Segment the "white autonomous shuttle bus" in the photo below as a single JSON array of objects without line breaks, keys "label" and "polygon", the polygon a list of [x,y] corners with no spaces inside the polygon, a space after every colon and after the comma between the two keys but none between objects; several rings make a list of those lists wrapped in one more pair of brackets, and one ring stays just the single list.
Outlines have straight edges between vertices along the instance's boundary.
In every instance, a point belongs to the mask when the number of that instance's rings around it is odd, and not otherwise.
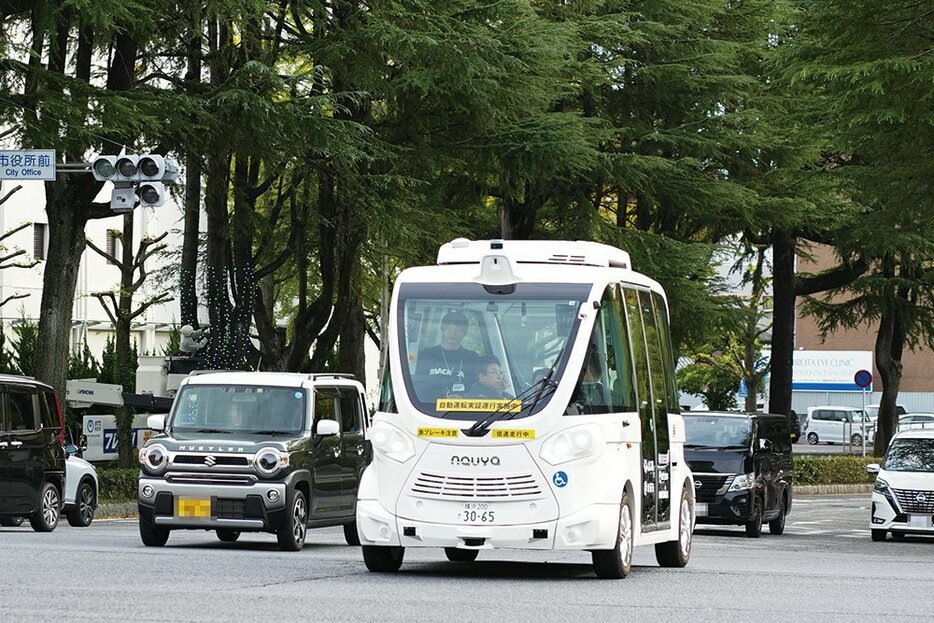
[{"label": "white autonomous shuttle bus", "polygon": [[471,561],[483,550],[500,548],[590,550],[597,576],[617,579],[630,573],[633,546],[654,544],[659,565],[681,567],[689,561],[694,521],[693,479],[683,456],[684,428],[678,405],[665,294],[658,283],[632,270],[628,253],[593,242],[513,241],[473,241],[458,239],[441,246],[436,266],[406,269],[397,280],[390,313],[388,361],[384,368],[380,402],[370,433],[375,458],[363,475],[357,502],[357,525],[366,565],[371,571],[398,571],[407,547],[442,547],[450,560]]}]

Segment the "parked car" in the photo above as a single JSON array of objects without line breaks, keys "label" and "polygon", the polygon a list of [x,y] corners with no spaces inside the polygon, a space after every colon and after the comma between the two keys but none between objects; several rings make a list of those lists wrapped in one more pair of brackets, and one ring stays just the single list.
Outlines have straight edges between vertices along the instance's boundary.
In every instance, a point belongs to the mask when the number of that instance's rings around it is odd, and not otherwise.
[{"label": "parked car", "polygon": [[870,517],[871,537],[873,541],[885,541],[888,531],[896,538],[901,538],[908,534],[934,534],[934,452],[934,430],[905,430],[896,433],[891,440],[882,464],[869,464],[866,470],[877,475],[873,490]]},{"label": "parked car", "polygon": [[20,525],[27,517],[33,529],[39,532],[49,532],[55,529],[58,523],[65,480],[65,456],[62,443],[63,428],[61,414],[53,389],[49,386],[29,377],[6,375],[0,375],[0,400],[4,406],[0,411],[0,526]]},{"label": "parked car", "polygon": [[907,413],[898,417],[897,431],[915,429],[930,429],[934,430],[934,413]]},{"label": "parked car", "polygon": [[760,536],[764,522],[768,522],[771,534],[783,534],[786,515],[790,512],[793,499],[793,469],[789,419],[784,415],[713,412],[692,412],[682,413],[685,424],[685,457],[694,475],[696,523],[745,525],[746,536],[756,538]]},{"label": "parked car", "polygon": [[213,529],[220,541],[235,542],[243,530],[275,533],[281,549],[295,552],[304,546],[307,528],[342,525],[347,544],[360,544],[355,521],[357,491],[362,473],[373,457],[370,442],[365,439],[367,424],[363,386],[350,375],[255,372],[194,373],[182,381],[167,420],[163,415],[149,416],[149,427],[161,433],[150,438],[138,454],[142,470],[138,489],[139,529],[142,542],[148,546],[164,546],[172,529]]},{"label": "parked car", "polygon": [[86,438],[82,435],[78,445],[71,444],[65,445],[65,452],[67,457],[65,465],[65,491],[63,508],[69,525],[76,527],[88,527],[92,522],[98,506],[99,487],[96,469],[92,464],[76,455],[86,448]]},{"label": "parked car", "polygon": [[[867,415],[874,421],[878,420],[878,416],[880,408],[880,404],[870,404],[872,405],[867,405],[865,410]],[[897,403],[896,408],[896,413],[900,416],[907,413],[907,411],[903,405]]]},{"label": "parked car", "polygon": [[804,425],[804,434],[809,444],[814,445],[819,443],[838,444],[849,443],[853,445],[862,445],[863,431],[865,427],[867,442],[873,442],[875,427],[870,418],[864,414],[860,408],[835,406],[818,406],[809,408],[807,418]]}]

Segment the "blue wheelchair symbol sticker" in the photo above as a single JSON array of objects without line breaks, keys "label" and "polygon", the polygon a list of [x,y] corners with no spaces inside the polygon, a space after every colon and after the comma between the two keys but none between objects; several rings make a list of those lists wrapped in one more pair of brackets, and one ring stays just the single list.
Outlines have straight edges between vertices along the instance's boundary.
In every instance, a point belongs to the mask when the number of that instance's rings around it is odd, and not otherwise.
[{"label": "blue wheelchair symbol sticker", "polygon": [[557,487],[562,488],[568,484],[568,479],[567,474],[563,471],[555,472],[552,478],[553,482]]}]

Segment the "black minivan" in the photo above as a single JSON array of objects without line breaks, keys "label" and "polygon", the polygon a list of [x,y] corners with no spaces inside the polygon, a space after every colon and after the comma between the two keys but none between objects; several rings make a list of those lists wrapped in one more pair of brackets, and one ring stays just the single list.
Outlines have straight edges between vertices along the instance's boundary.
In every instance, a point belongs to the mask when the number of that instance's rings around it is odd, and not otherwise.
[{"label": "black minivan", "polygon": [[696,502],[696,523],[744,525],[748,537],[759,538],[764,522],[768,522],[771,534],[783,534],[786,515],[790,512],[793,496],[793,472],[791,432],[788,418],[782,415],[692,411],[683,413],[686,438],[684,446],[685,458],[693,472]]},{"label": "black minivan", "polygon": [[35,531],[50,532],[57,526],[62,505],[64,487],[65,457],[62,442],[63,427],[60,409],[52,387],[28,377],[0,375],[0,526],[18,526],[26,516]]}]

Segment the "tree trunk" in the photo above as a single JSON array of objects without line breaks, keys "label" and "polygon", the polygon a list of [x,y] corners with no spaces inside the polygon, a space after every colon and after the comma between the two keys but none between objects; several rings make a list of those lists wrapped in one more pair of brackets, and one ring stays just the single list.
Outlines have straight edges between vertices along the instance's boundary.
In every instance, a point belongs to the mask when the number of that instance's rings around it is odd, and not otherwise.
[{"label": "tree trunk", "polygon": [[795,251],[795,238],[783,231],[775,231],[773,235],[773,313],[769,413],[790,414],[792,401],[792,384],[795,318],[795,302],[796,298],[794,289]]},{"label": "tree trunk", "polygon": [[182,325],[189,324],[198,329],[198,303],[196,287],[200,226],[201,188],[201,164],[199,155],[189,154],[186,163],[186,179],[183,240],[179,281],[180,319]]},{"label": "tree trunk", "polygon": [[350,312],[343,325],[340,334],[339,367],[342,372],[353,373],[359,382],[366,385],[365,369],[365,345],[366,335],[365,320],[362,302],[357,298],[352,302]]},{"label": "tree trunk", "polygon": [[46,187],[49,243],[43,278],[43,288],[40,306],[39,333],[42,346],[37,355],[37,377],[53,387],[60,401],[64,401],[74,299],[81,256],[85,248],[85,228],[88,218],[87,206],[93,198],[94,184],[75,176],[60,181],[46,182]]},{"label": "tree trunk", "polygon": [[888,311],[882,314],[875,346],[875,358],[883,387],[873,448],[875,456],[883,456],[892,437],[896,433],[898,415],[896,406],[903,370],[901,358],[905,342],[905,333],[896,312]]}]

